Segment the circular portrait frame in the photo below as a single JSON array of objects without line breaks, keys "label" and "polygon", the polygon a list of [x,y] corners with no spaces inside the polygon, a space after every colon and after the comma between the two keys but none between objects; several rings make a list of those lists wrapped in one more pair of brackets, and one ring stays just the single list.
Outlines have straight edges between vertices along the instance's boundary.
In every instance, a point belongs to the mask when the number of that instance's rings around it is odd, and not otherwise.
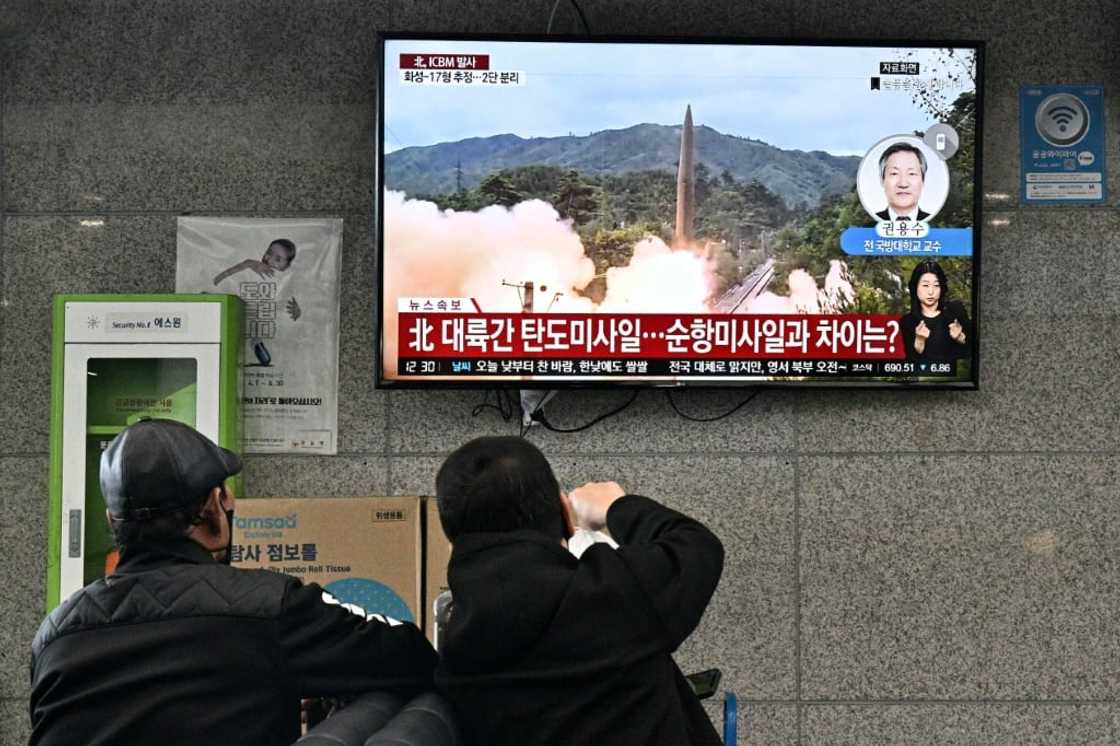
[{"label": "circular portrait frame", "polygon": [[944,206],[950,190],[950,178],[947,163],[916,135],[893,135],[884,138],[873,145],[864,156],[857,171],[857,193],[861,204],[870,217],[878,221],[883,220],[880,214],[888,209],[888,203],[880,176],[879,161],[883,153],[894,144],[905,143],[918,149],[924,156],[926,163],[926,171],[923,181],[923,189],[917,203],[918,210],[928,214],[923,220],[927,222],[932,220]]}]

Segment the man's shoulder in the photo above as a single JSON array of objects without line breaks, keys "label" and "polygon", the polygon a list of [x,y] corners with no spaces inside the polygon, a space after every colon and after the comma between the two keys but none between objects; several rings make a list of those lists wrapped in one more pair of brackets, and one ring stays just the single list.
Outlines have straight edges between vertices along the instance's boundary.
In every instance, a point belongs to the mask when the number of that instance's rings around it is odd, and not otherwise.
[{"label": "man's shoulder", "polygon": [[244,570],[221,565],[181,564],[100,579],[73,593],[43,620],[31,646],[35,656],[55,639],[70,633],[117,625],[206,615],[272,618],[279,615],[287,588],[298,583],[296,578],[267,570]]},{"label": "man's shoulder", "polygon": [[636,584],[630,548],[614,547],[604,542],[597,542],[588,547],[579,558],[578,563],[572,575],[567,594],[569,598],[573,597],[594,598],[601,602],[612,599],[612,604],[618,604],[636,592],[640,592],[640,587]]}]

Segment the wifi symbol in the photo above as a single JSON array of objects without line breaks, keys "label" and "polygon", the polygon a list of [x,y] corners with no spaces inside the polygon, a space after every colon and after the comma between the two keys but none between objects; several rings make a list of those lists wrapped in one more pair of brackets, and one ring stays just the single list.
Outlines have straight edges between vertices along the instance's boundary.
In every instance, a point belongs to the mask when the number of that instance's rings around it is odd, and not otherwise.
[{"label": "wifi symbol", "polygon": [[1069,123],[1078,117],[1078,112],[1072,107],[1063,105],[1054,107],[1048,111],[1047,115],[1057,124],[1059,131],[1064,133],[1068,128]]},{"label": "wifi symbol", "polygon": [[1079,142],[1086,136],[1090,126],[1090,113],[1082,100],[1071,94],[1062,92],[1051,95],[1040,103],[1035,112],[1035,128],[1039,135],[1049,144],[1060,147],[1067,147]]}]

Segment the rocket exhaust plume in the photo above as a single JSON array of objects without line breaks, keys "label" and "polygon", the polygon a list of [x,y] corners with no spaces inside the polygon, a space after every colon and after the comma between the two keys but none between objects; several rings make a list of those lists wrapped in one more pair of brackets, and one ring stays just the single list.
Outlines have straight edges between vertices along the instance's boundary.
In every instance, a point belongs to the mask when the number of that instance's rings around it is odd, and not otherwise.
[{"label": "rocket exhaust plume", "polygon": [[[396,375],[398,310],[398,297],[449,297],[474,298],[484,312],[523,312],[522,295],[516,287],[503,286],[503,280],[519,283],[529,280],[564,293],[585,287],[594,275],[594,263],[586,257],[578,236],[549,204],[535,199],[511,207],[491,206],[476,212],[441,211],[433,202],[406,199],[404,192],[385,192],[385,244],[392,249],[384,251],[385,296],[383,300],[385,373]],[[573,310],[591,310],[591,301],[575,296],[568,305]]]},{"label": "rocket exhaust plume", "polygon": [[601,312],[662,313],[705,313],[710,310],[707,301],[714,288],[716,280],[711,260],[692,250],[673,250],[657,237],[648,237],[636,244],[630,263],[623,267],[612,267],[606,272],[607,288],[606,296],[596,310]]},{"label": "rocket exhaust plume", "polygon": [[441,211],[434,203],[409,199],[401,192],[385,191],[385,230],[383,319],[385,374],[396,376],[398,311],[397,298],[447,297],[474,298],[484,312],[525,312],[524,286],[531,281],[538,291],[534,311],[559,313],[618,312],[707,312],[707,301],[716,283],[713,261],[692,246],[676,251],[654,236],[641,240],[635,247],[629,265],[606,270],[607,292],[600,306],[581,294],[595,276],[595,269],[570,221],[561,218],[552,205],[540,200],[528,200],[508,208],[495,205],[476,212]]},{"label": "rocket exhaust plume", "polygon": [[789,296],[783,296],[767,291],[752,299],[747,304],[746,313],[759,314],[832,314],[845,312],[855,299],[855,293],[850,281],[846,264],[840,260],[830,260],[830,269],[825,279],[824,289],[819,289],[813,276],[804,269],[793,269],[788,277]]}]

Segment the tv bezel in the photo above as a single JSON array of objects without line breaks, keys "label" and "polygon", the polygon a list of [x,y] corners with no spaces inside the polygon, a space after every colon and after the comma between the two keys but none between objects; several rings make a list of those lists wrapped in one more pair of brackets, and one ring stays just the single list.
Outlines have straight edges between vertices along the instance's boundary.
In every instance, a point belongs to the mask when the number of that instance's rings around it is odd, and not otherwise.
[{"label": "tv bezel", "polygon": [[[722,37],[528,34],[377,31],[376,38],[377,92],[374,116],[374,239],[376,246],[377,295],[375,305],[375,388],[386,390],[553,389],[752,389],[760,387],[782,389],[880,389],[978,391],[980,376],[980,298],[982,215],[983,118],[985,41],[979,40],[909,40],[903,39]],[[508,42],[654,44],[753,46],[946,48],[973,49],[976,54],[975,162],[974,166],[971,313],[973,339],[969,380],[948,381],[804,379],[800,380],[686,379],[668,380],[625,378],[607,378],[568,380],[503,378],[462,380],[416,377],[396,379],[385,376],[383,359],[384,341],[384,148],[385,42],[398,40]]]}]

